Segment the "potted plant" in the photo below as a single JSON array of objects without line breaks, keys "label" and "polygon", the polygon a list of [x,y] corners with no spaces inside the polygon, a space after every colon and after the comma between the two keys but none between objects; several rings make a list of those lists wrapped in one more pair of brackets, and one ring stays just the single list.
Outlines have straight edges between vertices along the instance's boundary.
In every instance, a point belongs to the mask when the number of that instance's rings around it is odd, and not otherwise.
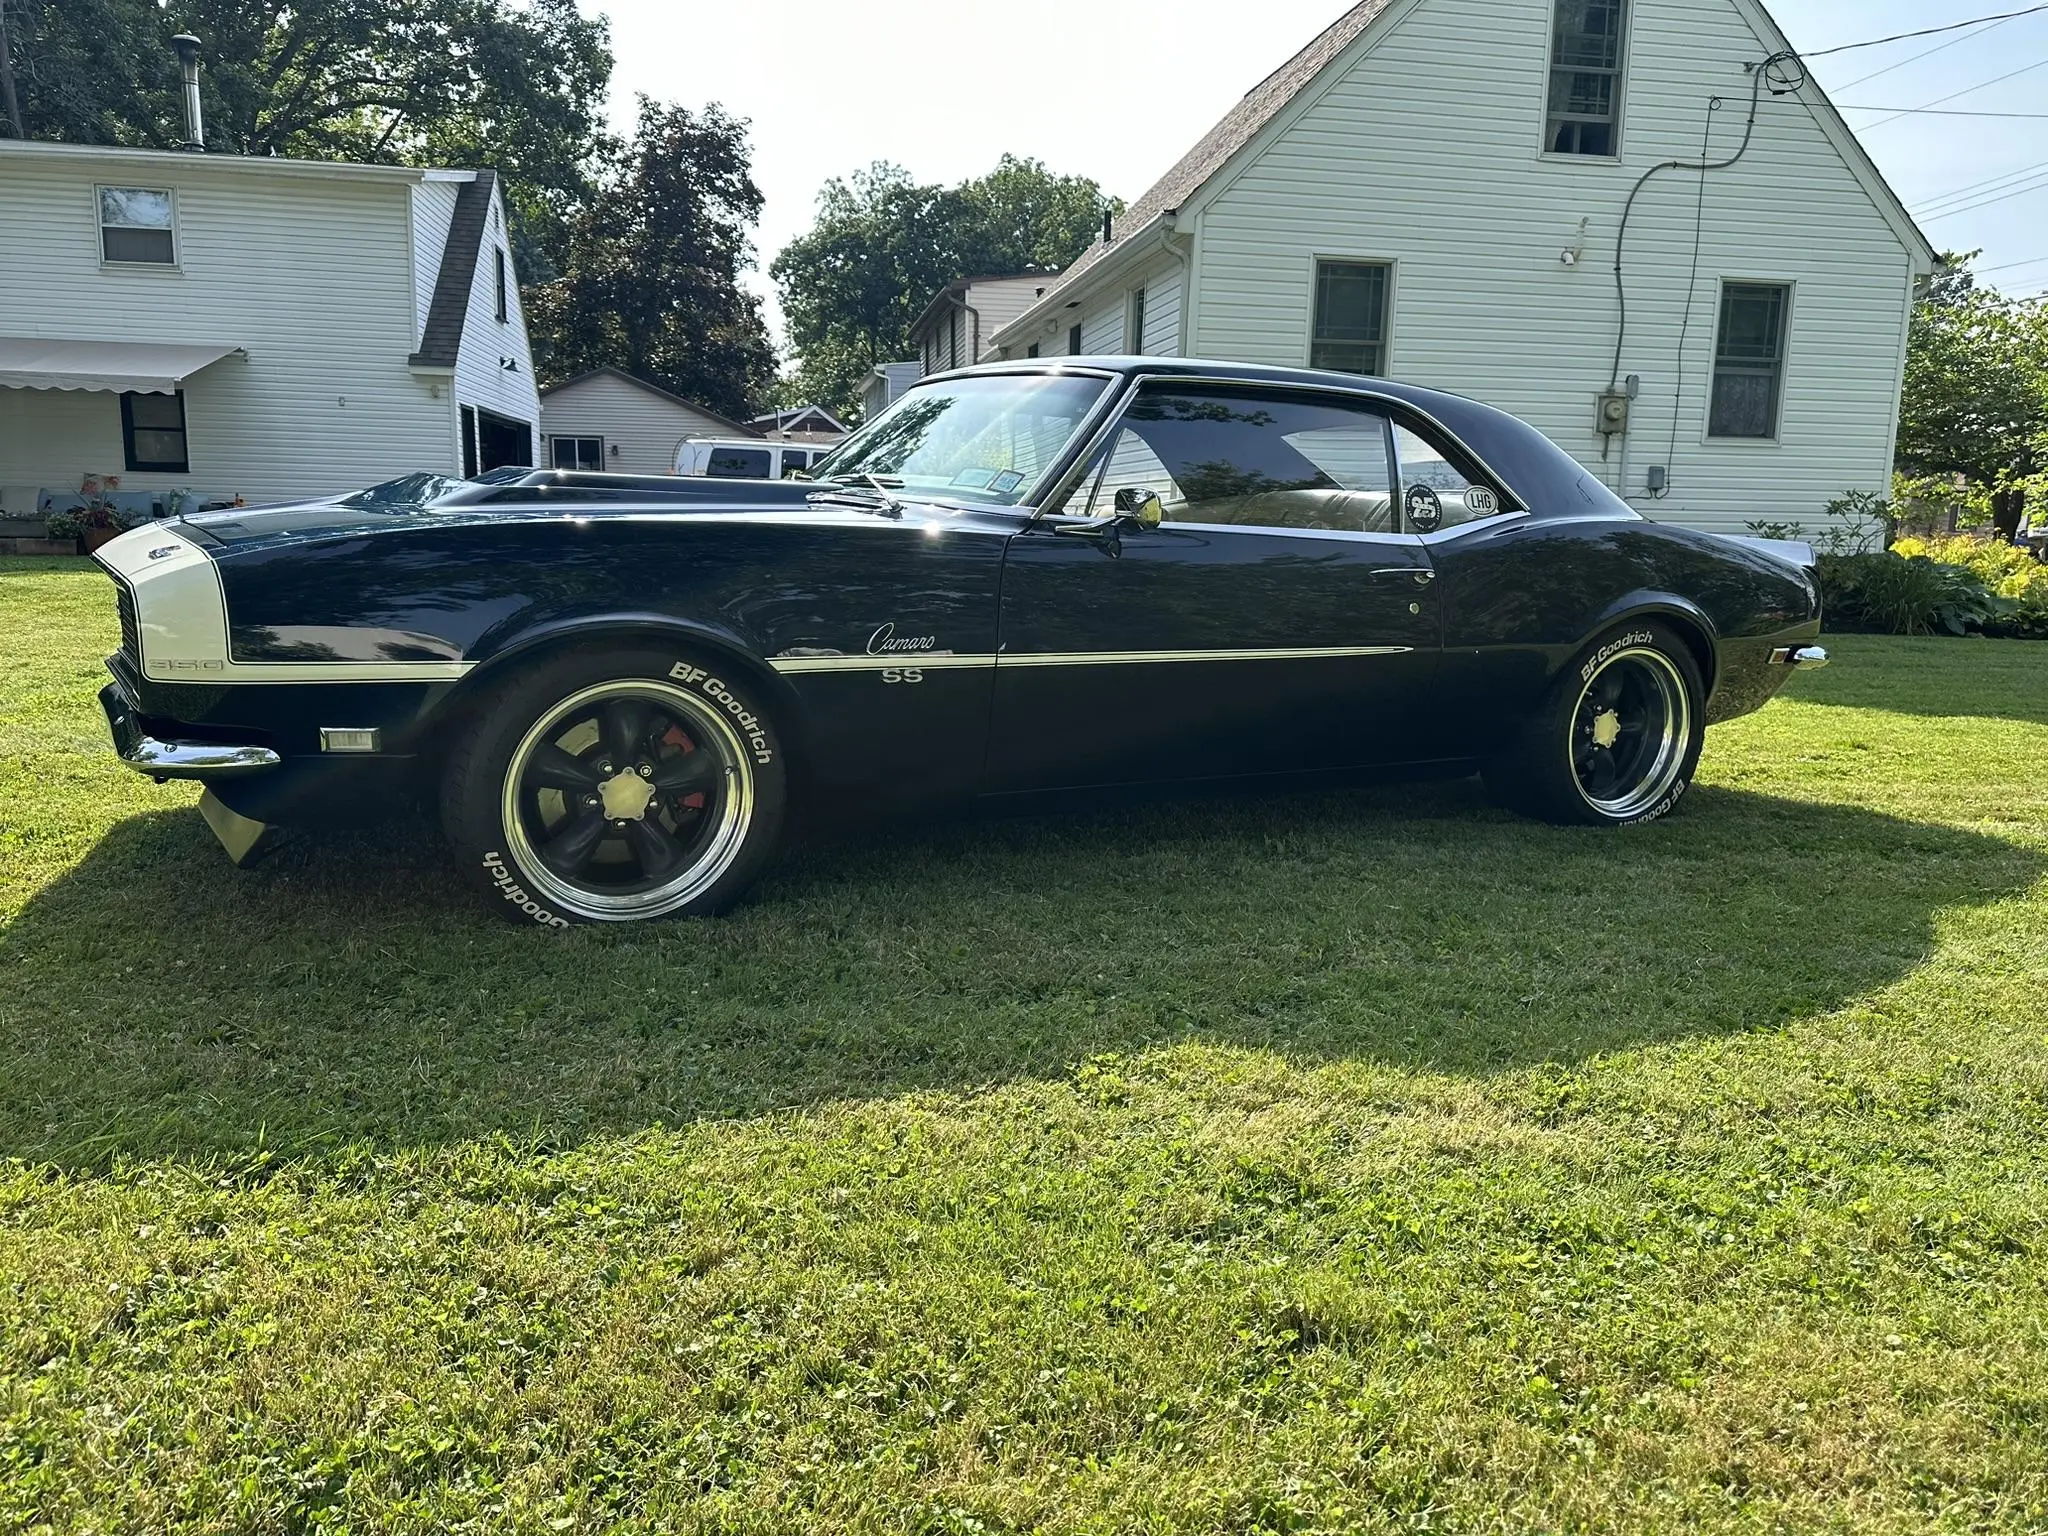
[{"label": "potted plant", "polygon": [[131,527],[130,522],[112,501],[109,493],[118,487],[119,481],[113,477],[89,475],[83,479],[80,495],[84,498],[81,504],[52,514],[46,520],[46,532],[51,539],[71,538],[79,541],[86,553],[90,553]]}]

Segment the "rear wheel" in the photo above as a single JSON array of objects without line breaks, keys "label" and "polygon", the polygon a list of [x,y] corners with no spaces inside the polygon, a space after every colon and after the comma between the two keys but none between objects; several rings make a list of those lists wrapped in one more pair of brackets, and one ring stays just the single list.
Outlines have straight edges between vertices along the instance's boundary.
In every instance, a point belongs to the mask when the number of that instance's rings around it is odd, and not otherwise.
[{"label": "rear wheel", "polygon": [[745,890],[772,852],[781,828],[786,786],[781,741],[753,685],[701,660],[664,652],[574,652],[512,680],[484,700],[449,758],[442,793],[443,823],[464,873],[509,918],[550,926],[706,914],[722,910]]},{"label": "rear wheel", "polygon": [[1622,827],[1654,820],[1673,810],[1692,780],[1704,741],[1703,684],[1689,646],[1665,625],[1642,622],[1604,636],[1574,660],[1507,752],[1485,770],[1489,787],[1505,803],[1546,820]]}]

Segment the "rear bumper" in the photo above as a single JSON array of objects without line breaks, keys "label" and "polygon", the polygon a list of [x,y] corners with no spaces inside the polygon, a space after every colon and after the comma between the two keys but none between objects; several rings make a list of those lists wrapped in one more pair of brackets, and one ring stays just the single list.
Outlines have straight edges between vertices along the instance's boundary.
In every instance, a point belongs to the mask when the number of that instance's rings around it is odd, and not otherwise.
[{"label": "rear bumper", "polygon": [[116,753],[128,766],[162,780],[176,778],[214,781],[263,773],[281,766],[281,757],[273,750],[257,745],[157,739],[144,730],[135,706],[116,682],[101,688],[98,699],[106,717]]}]

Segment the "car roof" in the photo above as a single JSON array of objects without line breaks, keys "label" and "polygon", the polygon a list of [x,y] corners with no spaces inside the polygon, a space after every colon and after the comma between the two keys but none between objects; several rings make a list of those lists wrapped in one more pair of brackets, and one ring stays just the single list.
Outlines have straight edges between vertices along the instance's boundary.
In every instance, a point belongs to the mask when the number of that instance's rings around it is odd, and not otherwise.
[{"label": "car roof", "polygon": [[1513,415],[1463,395],[1361,374],[1224,360],[1120,355],[1012,359],[934,374],[918,380],[912,388],[963,377],[995,375],[1082,373],[1193,379],[1260,386],[1334,390],[1384,398],[1407,406],[1449,432],[1532,516],[1606,516],[1636,520],[1643,516],[1543,434]]}]

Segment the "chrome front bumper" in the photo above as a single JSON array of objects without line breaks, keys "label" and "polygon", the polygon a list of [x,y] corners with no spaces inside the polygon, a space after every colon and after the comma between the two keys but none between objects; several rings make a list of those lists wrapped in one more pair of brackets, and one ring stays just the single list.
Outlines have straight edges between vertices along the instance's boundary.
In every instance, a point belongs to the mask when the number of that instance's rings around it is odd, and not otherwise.
[{"label": "chrome front bumper", "polygon": [[278,766],[281,760],[276,751],[255,745],[161,741],[144,733],[129,702],[118,685],[110,684],[100,689],[99,700],[106,716],[117,755],[132,768],[162,780],[174,778],[209,780],[261,772]]},{"label": "chrome front bumper", "polygon": [[1785,665],[1800,670],[1816,670],[1829,664],[1828,654],[1825,648],[1815,644],[1793,647],[1779,647],[1770,654],[1770,662],[1774,665]]}]

